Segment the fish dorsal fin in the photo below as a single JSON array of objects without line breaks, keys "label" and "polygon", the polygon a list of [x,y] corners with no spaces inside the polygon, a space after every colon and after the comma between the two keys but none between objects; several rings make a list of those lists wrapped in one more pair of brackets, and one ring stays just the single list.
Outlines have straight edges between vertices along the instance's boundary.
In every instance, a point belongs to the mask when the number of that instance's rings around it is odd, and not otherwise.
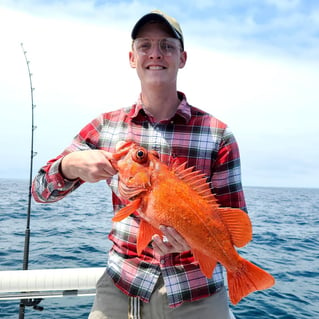
[{"label": "fish dorsal fin", "polygon": [[211,184],[207,182],[207,179],[203,173],[197,170],[194,170],[194,167],[190,167],[186,168],[186,162],[183,163],[179,165],[175,164],[174,163],[172,169],[176,176],[181,180],[188,184],[194,190],[200,195],[211,203],[216,203],[217,205],[217,201],[211,192],[210,185]]},{"label": "fish dorsal fin", "polygon": [[118,222],[124,219],[136,211],[139,207],[141,203],[141,199],[139,198],[137,198],[124,207],[119,210],[114,216],[112,219],[113,222]]},{"label": "fish dorsal fin", "polygon": [[231,237],[233,244],[237,247],[242,247],[246,245],[252,238],[252,225],[249,217],[247,213],[242,210],[238,208],[224,208],[220,207],[219,213],[223,221],[226,225]]}]

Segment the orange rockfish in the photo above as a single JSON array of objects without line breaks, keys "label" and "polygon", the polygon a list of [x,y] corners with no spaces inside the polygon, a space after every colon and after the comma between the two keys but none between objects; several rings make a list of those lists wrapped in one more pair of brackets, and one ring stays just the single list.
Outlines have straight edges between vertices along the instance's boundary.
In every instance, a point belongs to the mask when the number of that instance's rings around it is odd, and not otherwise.
[{"label": "orange rockfish", "polygon": [[186,168],[186,163],[179,165],[175,164],[169,167],[160,161],[155,151],[149,151],[133,142],[126,142],[120,146],[113,155],[113,164],[119,174],[119,193],[125,199],[130,200],[129,204],[115,214],[113,221],[118,222],[137,211],[141,218],[140,227],[137,240],[137,253],[140,254],[149,243],[155,233],[163,236],[158,226],[163,225],[172,227],[184,237],[190,247],[194,258],[198,263],[203,274],[207,277],[211,277],[217,262],[219,262],[226,268],[230,300],[233,304],[237,304],[241,299],[253,291],[266,289],[272,286],[276,280],[268,273],[240,256],[233,246],[242,247],[252,239],[252,226],[247,213],[237,208],[228,208],[220,207],[203,174],[190,168]]}]

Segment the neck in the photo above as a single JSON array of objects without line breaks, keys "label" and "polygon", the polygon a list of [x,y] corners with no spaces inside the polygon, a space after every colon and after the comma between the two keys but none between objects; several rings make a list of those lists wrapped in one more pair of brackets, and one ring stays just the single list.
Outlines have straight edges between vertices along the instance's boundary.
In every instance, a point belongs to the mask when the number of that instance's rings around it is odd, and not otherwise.
[{"label": "neck", "polygon": [[141,97],[143,105],[145,111],[149,113],[158,121],[159,121],[171,118],[175,113],[177,109],[180,102],[176,89],[173,90],[157,91],[154,90],[145,92],[146,91],[142,91]]}]

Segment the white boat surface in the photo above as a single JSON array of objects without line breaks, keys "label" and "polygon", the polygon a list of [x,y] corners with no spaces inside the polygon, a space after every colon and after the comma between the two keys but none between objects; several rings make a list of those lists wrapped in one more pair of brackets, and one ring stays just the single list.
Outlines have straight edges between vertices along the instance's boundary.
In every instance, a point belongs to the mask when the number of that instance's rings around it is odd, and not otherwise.
[{"label": "white boat surface", "polygon": [[18,270],[0,271],[0,300],[5,300],[27,298],[38,298],[61,297],[68,295],[94,295],[97,280],[101,277],[106,268],[103,267],[99,267],[95,268],[72,268],[50,269]]},{"label": "white boat surface", "polygon": [[[18,270],[0,271],[0,301],[4,300],[47,298],[73,296],[86,296],[95,295],[95,291],[96,283],[105,271],[105,267],[92,267],[90,268],[70,268],[48,269]],[[235,317],[230,309],[230,315],[231,319],[235,319]]]}]

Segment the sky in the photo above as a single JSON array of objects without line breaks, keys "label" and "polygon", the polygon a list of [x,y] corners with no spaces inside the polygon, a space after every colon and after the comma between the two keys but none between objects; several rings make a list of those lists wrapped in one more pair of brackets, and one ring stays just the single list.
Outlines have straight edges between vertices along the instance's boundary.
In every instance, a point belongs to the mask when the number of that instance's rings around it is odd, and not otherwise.
[{"label": "sky", "polygon": [[81,128],[101,113],[132,105],[140,94],[140,86],[135,70],[129,67],[128,56],[131,42],[130,35],[131,29],[139,18],[153,9],[160,9],[173,16],[179,21],[183,30],[188,60],[185,68],[179,71],[178,89],[186,94],[189,103],[210,113],[229,125],[239,144],[242,167],[243,186],[300,187],[319,187],[319,0],[197,0],[125,1],[26,0],[20,1],[0,0],[0,105],[1,109],[0,122],[1,138],[0,178],[29,178],[31,134],[31,99],[28,72],[21,42],[26,53],[32,75],[35,120],[34,151],[33,174],[50,159],[58,155],[72,140]]}]

